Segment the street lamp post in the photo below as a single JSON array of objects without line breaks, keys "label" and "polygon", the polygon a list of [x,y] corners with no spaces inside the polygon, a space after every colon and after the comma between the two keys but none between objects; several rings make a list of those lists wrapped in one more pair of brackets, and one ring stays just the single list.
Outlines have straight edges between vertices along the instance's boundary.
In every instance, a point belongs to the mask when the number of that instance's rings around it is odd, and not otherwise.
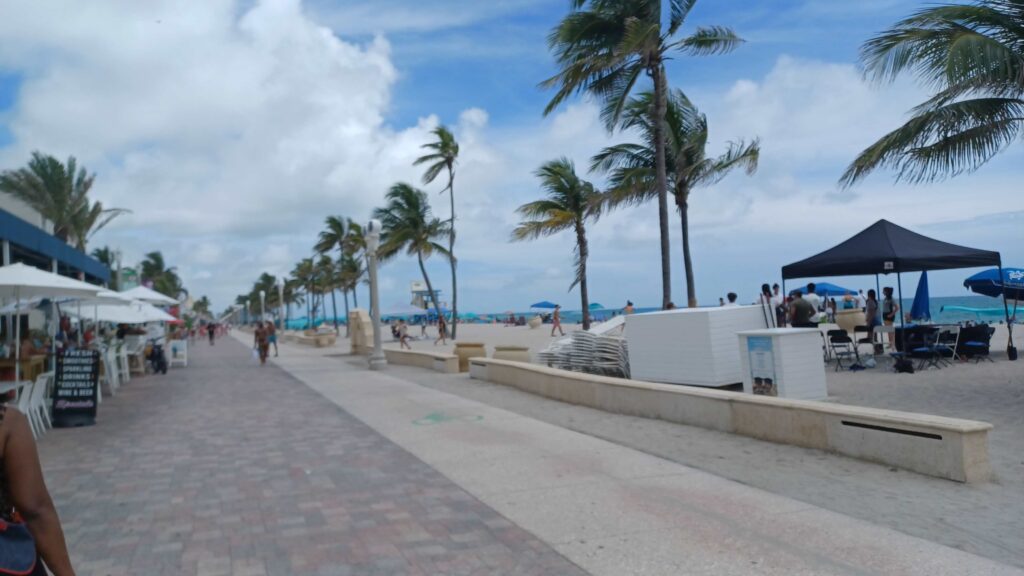
[{"label": "street lamp post", "polygon": [[261,312],[260,317],[260,322],[265,322],[265,297],[266,295],[264,290],[260,290],[259,294],[260,298],[260,308]]},{"label": "street lamp post", "polygon": [[384,368],[387,362],[382,349],[381,329],[379,303],[379,290],[377,272],[377,252],[379,245],[381,224],[379,220],[374,219],[369,222],[366,228],[365,236],[368,261],[370,288],[371,310],[371,320],[373,324],[373,336],[374,348],[369,360],[369,366],[371,370],[379,370]]},{"label": "street lamp post", "polygon": [[285,313],[284,290],[284,282],[279,278],[276,283],[279,297],[279,317],[280,331],[283,332],[285,328]]}]

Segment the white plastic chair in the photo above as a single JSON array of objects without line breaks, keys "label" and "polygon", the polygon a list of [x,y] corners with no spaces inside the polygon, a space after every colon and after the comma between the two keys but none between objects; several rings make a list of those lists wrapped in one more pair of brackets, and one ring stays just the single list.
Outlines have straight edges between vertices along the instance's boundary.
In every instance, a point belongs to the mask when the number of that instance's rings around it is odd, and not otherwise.
[{"label": "white plastic chair", "polygon": [[30,421],[38,432],[38,436],[42,436],[49,428],[52,428],[52,422],[50,418],[46,398],[47,390],[53,377],[53,372],[47,372],[39,375],[32,388],[28,401],[28,405],[26,414]]},{"label": "white plastic chair", "polygon": [[122,342],[117,345],[117,350],[116,355],[118,366],[118,372],[120,380],[119,385],[127,384],[130,380],[130,368],[126,344]]},{"label": "white plastic chair", "polygon": [[104,372],[102,380],[107,385],[108,391],[111,396],[115,396],[118,385],[119,375],[117,360],[115,356],[112,348],[108,347],[102,354],[102,360]]},{"label": "white plastic chair", "polygon": [[36,383],[28,382],[20,391],[17,399],[13,406],[28,417],[31,430],[35,439],[41,434],[37,431],[35,419],[31,415],[31,406],[32,396],[36,387]]}]

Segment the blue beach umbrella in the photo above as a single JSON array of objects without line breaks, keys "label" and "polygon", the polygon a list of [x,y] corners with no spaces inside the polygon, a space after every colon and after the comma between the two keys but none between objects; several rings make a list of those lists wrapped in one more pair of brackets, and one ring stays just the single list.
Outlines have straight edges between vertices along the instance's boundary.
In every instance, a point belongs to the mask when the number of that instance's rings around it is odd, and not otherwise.
[{"label": "blue beach umbrella", "polygon": [[603,310],[604,308],[603,304],[597,303],[591,303],[588,308],[593,311],[594,310]]},{"label": "blue beach umbrella", "polygon": [[542,302],[535,303],[530,306],[531,308],[546,309],[553,309],[557,307],[557,304],[547,301],[540,301]]},{"label": "blue beach umbrella", "polygon": [[[824,297],[834,297],[857,294],[857,291],[846,288],[827,282],[816,283],[815,293],[819,296]],[[791,291],[790,294],[791,296],[796,290],[800,290],[803,294],[809,293],[808,284],[797,288]]]},{"label": "blue beach umbrella", "polygon": [[929,289],[927,273],[925,270],[921,275],[911,309],[910,314],[912,320],[931,320],[930,309]]},{"label": "blue beach umbrella", "polygon": [[1007,299],[1018,300],[1024,300],[1024,269],[1016,268],[1003,268],[1001,279],[999,273],[999,269],[990,269],[971,276],[964,281],[964,286],[973,292],[992,297],[999,297],[1003,295],[1005,290]]}]

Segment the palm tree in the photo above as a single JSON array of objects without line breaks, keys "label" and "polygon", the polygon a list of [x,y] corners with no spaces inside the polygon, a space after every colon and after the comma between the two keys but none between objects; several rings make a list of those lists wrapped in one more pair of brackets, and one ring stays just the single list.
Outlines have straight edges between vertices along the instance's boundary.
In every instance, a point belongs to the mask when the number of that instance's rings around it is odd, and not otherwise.
[{"label": "palm tree", "polygon": [[380,258],[387,261],[401,251],[416,256],[425,283],[433,301],[438,318],[442,313],[423,261],[435,253],[447,258],[449,252],[436,241],[449,234],[449,224],[432,216],[426,193],[404,183],[398,183],[391,187],[386,197],[388,203],[385,207],[374,209],[374,218],[381,221],[382,229],[381,242],[378,252]]},{"label": "palm tree", "polygon": [[339,285],[338,276],[338,272],[334,262],[329,256],[323,255],[316,263],[316,278],[315,283],[318,291],[321,295],[329,292],[331,296],[333,323],[336,333],[339,332],[337,317],[337,309],[335,292]]},{"label": "palm tree", "polygon": [[587,92],[603,103],[602,117],[610,131],[616,126],[641,75],[646,74],[652,81],[654,96],[650,111],[654,132],[656,189],[658,201],[661,249],[663,308],[671,301],[671,283],[667,197],[668,191],[664,128],[668,91],[664,63],[670,52],[698,55],[728,53],[743,42],[731,29],[721,26],[699,27],[689,37],[674,39],[697,0],[670,0],[668,28],[663,30],[661,19],[662,0],[571,0],[571,11],[549,35],[548,41],[560,68],[556,75],[542,82],[541,87],[558,89],[545,111],[546,116],[575,93]]},{"label": "palm tree", "polygon": [[[435,180],[442,170],[447,170],[448,182],[444,190],[448,191],[450,199],[449,240],[448,250],[452,280],[452,295],[451,310],[453,318],[457,318],[457,261],[454,255],[455,229],[454,177],[455,173],[454,168],[458,158],[459,146],[452,133],[445,126],[438,126],[432,131],[438,140],[421,146],[432,152],[415,160],[414,165],[430,163],[423,177],[424,184],[430,184]],[[453,340],[457,337],[457,322],[453,321],[451,325],[451,336]]]},{"label": "palm tree", "polygon": [[[361,227],[351,219],[338,216],[330,216],[325,219],[325,229],[321,231],[315,249],[319,254],[323,255],[336,248],[340,255],[339,262],[343,260],[347,254],[355,255],[361,251],[365,246]],[[348,307],[348,289],[343,287],[343,293],[347,325]],[[335,315],[334,325],[337,332],[338,329],[334,289],[331,290],[332,304],[335,308]],[[342,282],[335,281],[335,288]]]},{"label": "palm tree", "polygon": [[578,284],[580,289],[584,331],[590,329],[589,301],[587,279],[587,262],[589,251],[586,235],[586,222],[591,219],[596,220],[600,215],[603,196],[591,183],[581,179],[576,174],[574,164],[565,157],[545,164],[536,172],[547,198],[521,205],[516,211],[525,219],[512,232],[512,241],[532,240],[544,236],[550,236],[566,230],[572,230],[576,237],[576,273],[570,291]]},{"label": "palm tree", "polygon": [[922,9],[864,44],[861,50],[861,60],[866,76],[877,82],[891,82],[904,72],[914,75],[924,84],[937,90],[931,98],[913,109],[911,119],[863,151],[846,170],[840,181],[845,188],[851,186],[879,167],[895,169],[897,181],[929,182],[975,170],[1019,138],[1024,128],[1024,3],[1016,0],[976,0],[970,3],[939,5]]},{"label": "palm tree", "polygon": [[80,250],[84,250],[87,238],[127,210],[118,209],[103,209],[100,203],[89,204],[88,194],[95,180],[95,174],[88,174],[85,168],[79,168],[75,157],[70,157],[65,165],[54,157],[35,151],[26,167],[0,173],[0,190],[25,203],[53,225],[53,234],[62,241],[73,240]]},{"label": "palm tree", "polygon": [[92,203],[85,199],[81,207],[73,216],[71,222],[71,231],[76,247],[85,252],[88,239],[107,225],[114,219],[131,211],[124,209],[104,209],[101,202],[97,201]]},{"label": "palm tree", "polygon": [[[737,168],[744,168],[748,175],[756,171],[760,152],[759,140],[755,139],[749,143],[742,141],[729,143],[725,152],[716,158],[707,157],[708,124],[706,116],[697,109],[681,90],[670,92],[665,124],[667,167],[669,181],[681,222],[682,244],[688,303],[688,307],[696,307],[697,303],[689,237],[688,202],[691,191],[699,187],[713,185]],[[654,96],[651,92],[645,92],[628,104],[623,114],[623,127],[637,131],[643,137],[643,143],[624,143],[606,148],[594,157],[592,169],[610,173],[609,184],[611,188],[606,199],[610,207],[626,204],[641,204],[656,196],[654,132],[648,112]]]},{"label": "palm tree", "polygon": [[181,281],[176,272],[175,267],[167,267],[161,252],[155,251],[147,254],[141,264],[142,280],[151,282],[154,290],[176,299],[185,291]]},{"label": "palm tree", "polygon": [[297,285],[301,287],[306,296],[305,300],[307,315],[307,328],[312,328],[312,313],[315,313],[315,303],[313,300],[313,285],[316,274],[315,271],[315,265],[312,258],[305,258],[296,264],[291,273]]},{"label": "palm tree", "polygon": [[[108,246],[103,246],[105,247],[94,249],[90,255],[109,269],[113,271],[116,265],[116,259],[115,252]],[[111,290],[117,291],[121,290],[117,283],[116,275],[112,275],[109,285]]]},{"label": "palm tree", "polygon": [[210,300],[204,295],[193,304],[193,311],[198,314],[209,315],[210,313]]},{"label": "palm tree", "polygon": [[350,288],[352,293],[354,307],[358,308],[357,288],[366,273],[365,263],[366,253],[366,240],[364,230],[362,226],[349,218],[348,223],[348,234],[345,239],[344,248],[345,253],[355,259],[355,264],[349,266],[349,271],[352,275]]},{"label": "palm tree", "polygon": [[[352,254],[345,253],[338,263],[340,287],[345,295],[346,337],[350,335],[348,318],[349,316],[348,297],[347,299],[348,291],[352,291],[354,297],[356,288],[366,271],[363,265],[363,260]],[[357,301],[354,306],[358,306]]]}]

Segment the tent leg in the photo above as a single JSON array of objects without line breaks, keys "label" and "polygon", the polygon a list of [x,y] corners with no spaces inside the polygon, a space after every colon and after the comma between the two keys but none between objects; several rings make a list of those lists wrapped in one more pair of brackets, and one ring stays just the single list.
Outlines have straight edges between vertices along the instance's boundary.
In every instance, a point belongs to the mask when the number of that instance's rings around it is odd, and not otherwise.
[{"label": "tent leg", "polygon": [[998,266],[1000,282],[1004,285],[1002,291],[1005,317],[1007,321],[1008,335],[1007,354],[1012,358],[1011,350],[1014,346],[1012,330],[1012,324],[1007,302],[1006,295],[1007,290],[1005,281],[1003,279],[1003,270],[1000,259]]},{"label": "tent leg", "polygon": [[901,279],[901,273],[897,272],[898,288],[898,298],[897,313],[899,316],[901,332],[901,351],[906,355],[906,332],[904,322],[904,312],[902,307],[903,301]]},{"label": "tent leg", "polygon": [[20,288],[15,288],[15,312],[14,316],[15,324],[15,346],[16,350],[15,373],[15,382],[20,381],[20,355],[21,349],[20,324]]},{"label": "tent leg", "polygon": [[785,321],[788,315],[788,306],[786,300],[787,296],[786,287],[786,281],[783,277],[782,286],[782,290],[781,294],[783,301],[783,306],[787,313],[783,316],[784,323],[782,327],[786,327]]}]

